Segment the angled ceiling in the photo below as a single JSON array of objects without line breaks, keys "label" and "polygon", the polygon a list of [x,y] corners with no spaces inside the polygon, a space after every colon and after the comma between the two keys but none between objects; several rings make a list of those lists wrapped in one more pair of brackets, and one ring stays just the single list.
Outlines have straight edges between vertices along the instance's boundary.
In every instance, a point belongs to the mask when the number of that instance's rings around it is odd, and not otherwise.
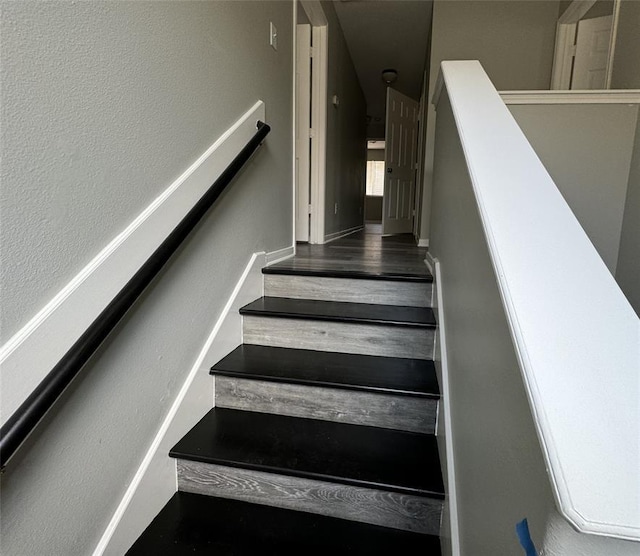
[{"label": "angled ceiling", "polygon": [[433,0],[334,0],[334,4],[367,104],[367,113],[370,119],[369,130],[369,137],[384,137],[384,127],[386,84],[382,81],[381,74],[384,69],[392,68],[398,71],[398,78],[393,87],[403,93],[418,100],[420,96],[431,23]]}]

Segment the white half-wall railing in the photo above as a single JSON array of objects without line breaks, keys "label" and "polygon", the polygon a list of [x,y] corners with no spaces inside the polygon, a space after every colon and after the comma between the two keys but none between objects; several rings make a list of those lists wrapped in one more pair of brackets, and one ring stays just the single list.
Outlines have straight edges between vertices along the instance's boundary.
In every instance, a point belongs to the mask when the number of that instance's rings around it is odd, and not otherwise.
[{"label": "white half-wall railing", "polygon": [[449,98],[509,328],[558,509],[563,516],[580,532],[638,541],[640,537],[640,321],[629,304],[478,61],[443,62],[434,105],[444,87]]}]

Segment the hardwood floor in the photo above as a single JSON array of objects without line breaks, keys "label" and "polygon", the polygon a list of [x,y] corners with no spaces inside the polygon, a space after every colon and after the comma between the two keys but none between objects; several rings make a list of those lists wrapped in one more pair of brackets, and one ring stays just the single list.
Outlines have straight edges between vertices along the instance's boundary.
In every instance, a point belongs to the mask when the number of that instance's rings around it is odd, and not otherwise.
[{"label": "hardwood floor", "polygon": [[269,268],[275,270],[318,271],[333,272],[338,274],[344,272],[367,275],[369,277],[404,277],[429,278],[429,273],[424,261],[427,249],[417,247],[413,234],[405,234],[382,237],[377,226],[367,225],[365,230],[323,245],[313,245],[305,243],[299,243],[296,248],[296,256],[292,259],[274,265]]}]

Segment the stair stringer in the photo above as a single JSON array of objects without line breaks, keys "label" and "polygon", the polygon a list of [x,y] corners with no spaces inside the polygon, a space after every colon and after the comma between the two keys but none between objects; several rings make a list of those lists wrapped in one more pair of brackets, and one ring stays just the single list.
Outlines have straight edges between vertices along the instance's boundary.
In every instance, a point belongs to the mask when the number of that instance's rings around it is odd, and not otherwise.
[{"label": "stair stringer", "polygon": [[121,555],[126,552],[174,494],[177,490],[176,461],[167,455],[173,445],[193,427],[214,405],[214,386],[208,371],[212,363],[222,358],[242,343],[242,318],[239,313],[239,308],[263,295],[262,268],[275,257],[279,260],[293,255],[293,247],[272,253],[257,252],[252,255],[193,365],[177,397],[158,431],[106,529],[94,551],[92,556]]},{"label": "stair stringer", "polygon": [[434,361],[441,395],[436,424],[436,435],[439,447],[441,470],[446,492],[442,512],[440,534],[441,551],[443,556],[461,556],[457,505],[457,497],[455,463],[453,448],[448,372],[446,332],[443,310],[444,303],[439,261],[427,254],[426,263],[433,276],[433,291],[432,304],[437,324],[434,349]]}]

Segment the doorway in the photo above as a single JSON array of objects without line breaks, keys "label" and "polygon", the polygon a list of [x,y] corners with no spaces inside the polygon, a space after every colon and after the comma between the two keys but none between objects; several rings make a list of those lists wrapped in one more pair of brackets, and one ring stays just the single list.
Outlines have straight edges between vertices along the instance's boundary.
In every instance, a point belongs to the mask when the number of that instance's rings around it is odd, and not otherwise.
[{"label": "doorway", "polygon": [[589,90],[610,88],[617,26],[620,5],[618,0],[574,0],[558,20],[552,75],[551,90]]},{"label": "doorway", "polygon": [[296,54],[294,62],[295,85],[294,133],[295,169],[294,173],[295,221],[295,242],[324,243],[324,235],[326,135],[326,112],[328,68],[328,37],[327,20],[319,0],[300,0],[296,4]]}]

